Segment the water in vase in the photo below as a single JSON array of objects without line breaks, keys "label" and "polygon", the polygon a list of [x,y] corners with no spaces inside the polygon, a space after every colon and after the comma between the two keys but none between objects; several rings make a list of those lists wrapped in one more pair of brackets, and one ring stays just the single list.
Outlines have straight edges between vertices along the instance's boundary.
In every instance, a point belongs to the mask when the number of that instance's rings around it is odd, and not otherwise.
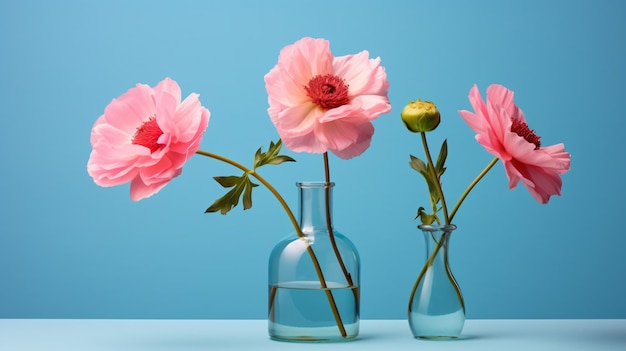
[{"label": "water in vase", "polygon": [[465,319],[465,310],[461,308],[456,311],[443,314],[427,314],[414,311],[410,312],[410,320],[412,324],[419,324],[419,326],[412,325],[415,329],[419,328],[419,334],[415,337],[423,338],[440,339],[454,338],[461,334]]},{"label": "water in vase", "polygon": [[[320,281],[295,281],[269,287],[269,330],[270,336],[274,339],[297,341],[335,341],[354,338],[358,335],[359,323],[358,301],[359,295],[359,287],[352,287],[327,281],[328,288],[324,289],[320,287]],[[333,297],[345,334],[340,329],[329,299],[329,295]]]}]

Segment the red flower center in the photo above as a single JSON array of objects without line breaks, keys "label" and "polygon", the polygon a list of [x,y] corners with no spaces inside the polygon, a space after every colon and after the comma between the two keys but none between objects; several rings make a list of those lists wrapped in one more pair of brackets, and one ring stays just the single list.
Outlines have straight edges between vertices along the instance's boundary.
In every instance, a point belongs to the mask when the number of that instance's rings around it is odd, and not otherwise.
[{"label": "red flower center", "polygon": [[513,119],[512,122],[511,131],[522,137],[527,141],[535,145],[535,149],[539,149],[541,147],[540,136],[537,135],[534,130],[531,130],[526,123],[518,119]]},{"label": "red flower center", "polygon": [[349,103],[348,92],[348,86],[341,77],[330,74],[324,75],[317,75],[311,79],[305,89],[308,95],[315,104],[325,109],[332,109]]},{"label": "red flower center", "polygon": [[158,144],[157,142],[159,138],[163,133],[156,121],[156,117],[151,117],[148,121],[144,122],[140,127],[138,127],[132,141],[132,144],[140,145],[149,148],[152,154],[153,153],[164,146],[163,144]]}]

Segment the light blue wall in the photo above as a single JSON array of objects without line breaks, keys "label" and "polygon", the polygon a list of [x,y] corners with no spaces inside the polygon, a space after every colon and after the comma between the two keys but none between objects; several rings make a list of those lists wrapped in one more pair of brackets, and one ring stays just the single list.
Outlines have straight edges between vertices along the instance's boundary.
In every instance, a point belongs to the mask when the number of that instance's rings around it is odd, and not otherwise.
[{"label": "light blue wall", "polygon": [[[179,82],[185,96],[195,91],[213,114],[201,147],[250,165],[254,151],[278,136],[266,113],[267,103],[263,77],[276,62],[279,50],[304,36],[325,37],[337,56],[365,50],[381,58],[391,84],[392,112],[377,119],[372,147],[360,157],[345,162],[331,156],[331,172],[335,183],[335,216],[337,228],[354,240],[362,256],[362,318],[404,318],[409,293],[424,258],[422,239],[412,218],[418,206],[426,202],[423,180],[407,165],[409,153],[422,154],[418,138],[403,127],[398,114],[408,101],[418,98],[436,101],[444,120],[431,139],[434,146],[448,137],[450,154],[443,187],[454,200],[490,158],[455,111],[471,108],[466,96],[474,83],[484,92],[489,83],[501,83],[513,90],[530,123],[546,145],[562,142],[573,156],[571,171],[564,176],[563,194],[542,207],[521,186],[510,192],[501,163],[489,174],[468,199],[455,220],[460,229],[453,238],[451,263],[465,296],[468,318],[626,318],[624,273],[626,269],[626,238],[621,223],[625,185],[623,178],[626,76],[626,4],[620,1],[281,1],[4,1],[0,2],[0,130],[3,149],[0,177],[0,317],[71,318],[264,318],[266,309],[266,261],[272,246],[291,230],[289,221],[266,189],[256,188],[253,208],[245,213],[238,208],[226,216],[202,213],[223,191],[210,177],[237,173],[235,169],[198,156],[191,159],[180,176],[154,197],[134,204],[128,197],[128,186],[104,189],[96,186],[86,172],[90,129],[108,102],[139,82],[153,85],[168,75]],[[261,170],[295,207],[297,180],[322,180],[322,156],[286,152],[299,162]]]}]

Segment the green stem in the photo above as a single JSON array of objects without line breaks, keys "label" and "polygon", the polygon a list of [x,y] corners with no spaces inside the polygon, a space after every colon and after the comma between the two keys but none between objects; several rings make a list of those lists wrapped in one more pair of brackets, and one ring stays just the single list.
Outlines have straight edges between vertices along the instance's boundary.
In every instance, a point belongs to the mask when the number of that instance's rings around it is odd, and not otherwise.
[{"label": "green stem", "polygon": [[[346,279],[348,286],[352,288],[354,285],[350,275],[346,268],[337,246],[335,238],[332,224],[330,204],[330,170],[328,157],[328,153],[326,151],[323,155],[324,164],[325,182],[325,211],[326,223],[330,241],[335,255],[337,259],[341,269]],[[356,289],[352,289],[356,300],[358,301],[358,293]],[[336,316],[336,320],[340,321],[340,316]],[[347,336],[345,335],[342,333],[343,336]]]},{"label": "green stem", "polygon": [[[321,287],[325,291],[338,326],[343,337],[347,337],[347,333],[342,322],[333,296],[331,292],[328,288],[321,267],[312,247],[308,244],[296,218],[284,199],[276,189],[266,180],[255,171],[250,169],[243,165],[235,161],[217,154],[201,150],[196,151],[197,154],[221,161],[231,165],[253,176],[261,182],[275,197],[283,207],[296,231],[298,236],[307,242],[307,250],[310,255],[320,282]],[[270,313],[270,318],[273,314],[273,300],[272,300],[269,307]],[[273,297],[275,296],[275,291],[273,291],[269,294]]]},{"label": "green stem", "polygon": [[497,162],[499,158],[495,157],[483,170],[474,180],[468,187],[457,202],[452,211],[449,220],[452,221],[459,208],[465,199],[471,191],[478,183],[489,171]]},{"label": "green stem", "polygon": [[[347,283],[349,287],[353,287],[354,285],[352,278],[346,267],[338,249],[335,238],[333,228],[331,221],[330,198],[330,170],[328,157],[328,153],[326,152],[323,154],[324,158],[325,180],[327,186],[326,186],[325,190],[325,200],[326,222],[331,243],[341,269],[346,279]],[[356,289],[353,289],[356,298],[358,299],[357,293]]]},{"label": "green stem", "polygon": [[448,225],[452,222],[450,217],[449,219],[447,207],[445,199],[441,185],[439,176],[436,170],[431,156],[426,138],[425,132],[420,132],[421,136],[422,142],[426,155],[430,171],[435,180],[435,183],[441,199],[443,211],[444,211],[444,216],[445,224]]},{"label": "green stem", "polygon": [[436,245],[433,251],[422,268],[415,282],[412,290],[410,296],[409,301],[408,312],[411,313],[412,309],[412,303],[418,287],[419,283],[428,269],[428,267],[432,265],[439,252],[442,248],[444,249],[443,256],[444,261],[444,265],[446,268],[446,274],[452,284],[458,298],[464,309],[464,304],[461,292],[458,286],[449,269],[448,263],[447,248],[446,242],[449,242],[449,237],[451,234],[451,232],[444,231],[438,242],[431,232],[432,239],[436,244]]},{"label": "green stem", "polygon": [[[464,310],[465,310],[464,301],[460,289],[456,280],[453,276],[451,271],[450,270],[448,260],[448,247],[447,245],[444,249],[444,265],[446,269],[446,273],[455,290],[455,291],[463,309]],[[448,236],[448,246],[449,244],[450,236],[449,238]]]},{"label": "green stem", "polygon": [[418,286],[420,282],[428,267],[432,265],[433,262],[439,251],[443,245],[444,240],[447,233],[444,233],[440,239],[432,253],[428,258],[426,262],[422,268],[414,284],[409,300],[409,304],[408,308],[409,314],[412,310],[411,305]]}]

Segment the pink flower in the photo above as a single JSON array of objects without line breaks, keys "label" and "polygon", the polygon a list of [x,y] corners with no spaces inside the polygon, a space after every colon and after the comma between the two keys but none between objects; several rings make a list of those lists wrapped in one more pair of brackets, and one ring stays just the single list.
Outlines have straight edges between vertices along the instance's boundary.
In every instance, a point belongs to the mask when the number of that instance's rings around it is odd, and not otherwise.
[{"label": "pink flower", "polygon": [[296,152],[324,153],[330,151],[345,160],[360,155],[369,147],[374,130],[371,121],[392,109],[387,96],[389,86],[384,68],[380,64],[380,58],[370,59],[367,50],[354,55],[334,57],[330,50],[328,41],[322,39],[304,38],[281,50],[277,64],[265,77],[269,105],[268,112],[281,138],[286,146]]},{"label": "pink flower", "polygon": [[469,99],[474,109],[475,113],[467,111],[459,111],[460,115],[477,134],[476,139],[487,150],[503,162],[509,182],[509,189],[514,188],[520,180],[536,200],[543,204],[547,203],[551,195],[560,195],[562,183],[560,175],[569,170],[570,166],[570,154],[565,151],[563,143],[545,147],[541,145],[540,138],[535,132],[528,127],[524,114],[514,102],[513,92],[500,85],[490,85],[487,90],[487,103],[484,102],[476,86],[471,89]]},{"label": "pink flower", "polygon": [[139,84],[111,102],[105,109],[104,114],[98,118],[93,127],[91,134],[92,151],[87,165],[88,173],[98,185],[108,187],[130,182],[130,196],[134,202],[155,194],[171,180],[181,174],[183,164],[198,150],[204,131],[208,125],[210,114],[208,110],[201,105],[197,94],[191,94],[181,103],[181,90],[177,83],[167,77],[154,88],[143,84]]}]

